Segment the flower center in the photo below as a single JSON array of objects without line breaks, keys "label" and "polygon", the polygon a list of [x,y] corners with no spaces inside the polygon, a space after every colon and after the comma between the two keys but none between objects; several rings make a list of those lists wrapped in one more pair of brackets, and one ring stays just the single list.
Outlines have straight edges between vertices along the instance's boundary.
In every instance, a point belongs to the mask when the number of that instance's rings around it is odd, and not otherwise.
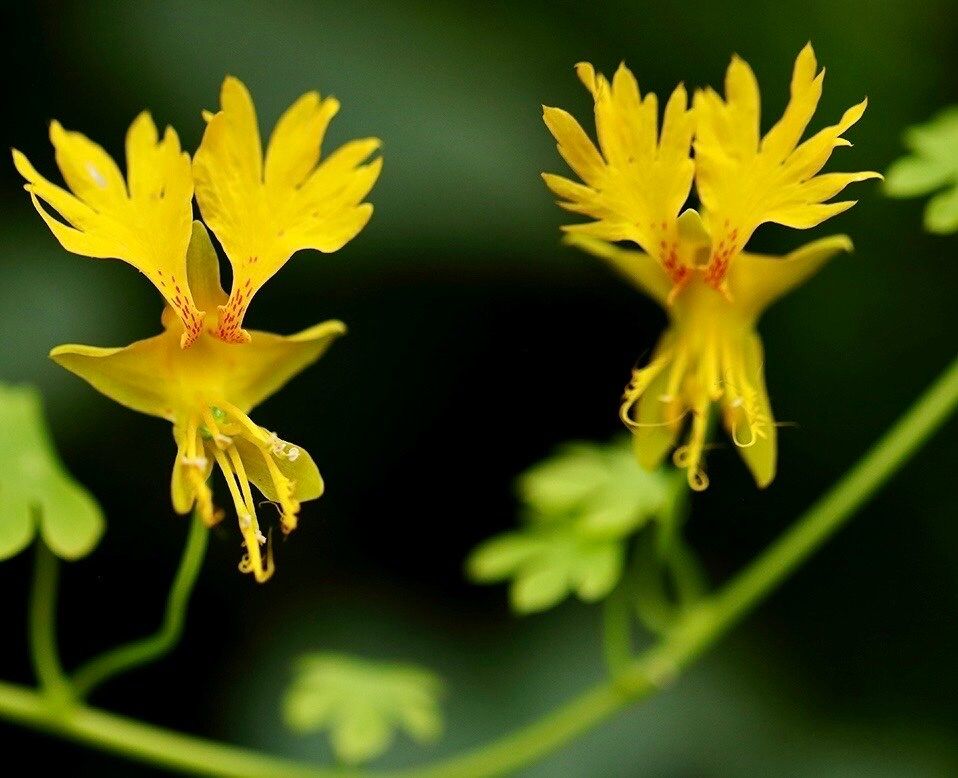
[{"label": "flower center", "polygon": [[620,418],[632,431],[648,426],[665,426],[678,435],[684,416],[691,415],[687,440],[674,451],[673,460],[676,466],[686,470],[690,488],[703,491],[709,483],[703,464],[709,414],[713,403],[720,403],[725,424],[736,446],[746,448],[768,435],[769,416],[764,410],[759,389],[761,380],[760,367],[747,363],[749,328],[737,310],[723,295],[699,280],[692,280],[676,306],[673,325],[663,338],[652,361],[645,367],[633,371],[620,408]]},{"label": "flower center", "polygon": [[184,469],[200,515],[208,525],[215,524],[223,515],[213,507],[212,494],[207,480],[213,461],[217,465],[225,480],[236,511],[239,527],[244,539],[245,553],[239,565],[240,571],[252,573],[258,582],[266,581],[274,571],[272,548],[269,537],[261,529],[251,485],[256,484],[261,490],[269,489],[279,509],[281,529],[285,535],[296,528],[300,504],[295,495],[295,482],[283,474],[279,463],[296,461],[301,453],[299,449],[279,439],[277,435],[255,424],[242,410],[226,401],[204,406],[187,420],[185,437],[181,444],[178,462]]}]

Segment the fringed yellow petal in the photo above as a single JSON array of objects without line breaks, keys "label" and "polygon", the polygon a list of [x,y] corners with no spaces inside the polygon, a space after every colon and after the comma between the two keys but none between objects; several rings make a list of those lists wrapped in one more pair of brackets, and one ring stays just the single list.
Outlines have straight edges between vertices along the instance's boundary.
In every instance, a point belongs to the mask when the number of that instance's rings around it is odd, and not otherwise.
[{"label": "fringed yellow petal", "polygon": [[322,141],[329,123],[338,111],[341,104],[334,98],[328,97],[323,101],[317,92],[311,91],[299,98],[280,118],[268,144],[265,167],[265,182],[269,187],[280,191],[301,185],[319,162]]},{"label": "fringed yellow petal", "polygon": [[818,71],[817,61],[812,47],[809,42],[800,52],[794,65],[790,88],[790,98],[782,117],[769,131],[762,140],[761,149],[771,160],[782,162],[797,146],[816,110],[822,94],[824,70]]},{"label": "fringed yellow petal", "polygon": [[104,149],[78,132],[65,130],[59,122],[54,120],[50,123],[49,138],[54,147],[57,164],[67,184],[77,197],[99,211],[107,211],[122,207],[127,198],[127,190],[122,174],[114,161]]},{"label": "fringed yellow petal", "polygon": [[542,174],[547,186],[559,197],[562,208],[592,218],[593,222],[565,226],[566,232],[609,241],[630,240],[660,262],[675,283],[688,273],[676,232],[676,219],[690,192],[695,167],[690,157],[693,123],[684,86],[676,87],[665,108],[660,133],[658,129],[658,104],[654,93],[642,98],[633,74],[622,64],[610,82],[586,62],[576,66],[578,76],[594,98],[598,149],[575,119],[561,108],[543,107],[543,120],[556,140],[558,152],[584,183],[580,184],[552,174]]},{"label": "fringed yellow petal", "polygon": [[723,284],[730,265],[760,223],[771,222],[805,230],[855,205],[853,201],[826,203],[849,184],[881,176],[873,172],[817,175],[836,147],[850,144],[840,136],[863,115],[867,100],[847,110],[838,124],[825,128],[805,142],[798,145],[820,99],[824,71],[818,72],[814,52],[808,44],[796,59],[791,86],[791,98],[782,118],[760,142],[758,137],[759,115],[758,91],[751,69],[735,56],[727,72],[725,99],[708,89],[697,93],[693,105],[696,118],[696,186],[701,201],[708,214],[713,249],[706,271],[706,281],[716,288]]},{"label": "fringed yellow petal", "polygon": [[[150,114],[143,112],[133,121],[126,138],[128,179],[125,183],[117,165],[102,148],[77,132],[66,131],[58,122],[51,123],[50,136],[56,151],[56,161],[72,194],[41,176],[21,152],[13,151],[14,165],[27,182],[26,187],[40,215],[62,245],[70,252],[96,258],[116,258],[131,264],[145,274],[158,289],[184,325],[180,345],[189,346],[200,332],[204,313],[196,307],[186,280],[186,252],[191,233],[193,184],[188,154],[182,152],[177,134],[169,127],[161,140]],[[44,202],[58,213],[59,219],[42,207]]]},{"label": "fringed yellow petal", "polygon": [[381,171],[381,158],[363,165],[379,146],[379,140],[353,141],[320,162],[320,147],[328,124],[340,105],[332,97],[322,100],[316,92],[306,93],[282,115],[270,140],[264,168],[263,156],[254,105],[247,89],[239,80],[229,76],[222,85],[220,111],[207,117],[207,127],[194,161],[196,196],[205,221],[220,240],[233,268],[233,285],[228,301],[221,308],[216,335],[227,342],[245,342],[249,337],[241,325],[252,296],[299,249],[312,248],[325,252],[337,251],[363,228],[372,214],[372,205],[363,202]]},{"label": "fringed yellow petal", "polygon": [[754,153],[758,147],[760,135],[760,96],[758,83],[750,66],[738,56],[734,55],[727,71],[725,85],[727,100],[728,137],[737,154],[744,157]]},{"label": "fringed yellow petal", "polygon": [[729,290],[739,309],[753,322],[768,306],[813,275],[826,262],[840,252],[850,252],[854,249],[850,237],[843,235],[836,235],[814,241],[782,257],[753,254],[743,251],[730,270],[728,280]]}]

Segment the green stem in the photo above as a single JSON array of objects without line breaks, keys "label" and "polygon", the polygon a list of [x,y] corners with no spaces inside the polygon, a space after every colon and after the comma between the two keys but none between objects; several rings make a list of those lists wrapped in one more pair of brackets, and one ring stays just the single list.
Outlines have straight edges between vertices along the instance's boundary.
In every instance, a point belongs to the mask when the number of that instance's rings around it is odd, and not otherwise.
[{"label": "green stem", "polygon": [[57,559],[41,538],[36,541],[36,555],[29,613],[29,629],[31,658],[40,687],[59,710],[73,698],[73,691],[60,663],[56,640],[57,594],[59,571]]},{"label": "green stem", "polygon": [[72,682],[78,696],[85,697],[95,688],[110,678],[138,666],[154,661],[170,651],[179,641],[183,631],[188,603],[198,577],[208,544],[208,530],[199,517],[194,515],[191,521],[188,536],[181,560],[168,596],[166,610],[160,628],[155,634],[112,649],[89,661],[74,672]]},{"label": "green stem", "polygon": [[[830,536],[895,473],[958,405],[958,359],[941,377],[886,434],[873,449],[775,543],[713,597],[707,599],[681,617],[662,642],[632,661],[614,681],[602,682],[536,722],[463,755],[407,771],[375,774],[381,777],[465,778],[506,774],[534,762],[622,708],[654,693],[731,628]],[[201,774],[231,776],[289,776],[293,778],[327,778],[343,773],[278,758],[169,731],[79,704],[59,716],[52,710],[47,695],[0,682],[0,716],[126,756],[170,768]]]},{"label": "green stem", "polygon": [[627,580],[622,580],[602,605],[603,654],[609,675],[613,678],[617,677],[629,664],[634,652],[632,644],[630,586]]},{"label": "green stem", "polygon": [[0,713],[9,720],[103,750],[161,767],[201,775],[236,776],[248,777],[287,776],[291,778],[325,778],[341,774],[336,771],[317,768],[292,761],[260,754],[254,751],[167,730],[78,703],[63,715],[54,715],[45,696],[31,689],[0,682]]}]

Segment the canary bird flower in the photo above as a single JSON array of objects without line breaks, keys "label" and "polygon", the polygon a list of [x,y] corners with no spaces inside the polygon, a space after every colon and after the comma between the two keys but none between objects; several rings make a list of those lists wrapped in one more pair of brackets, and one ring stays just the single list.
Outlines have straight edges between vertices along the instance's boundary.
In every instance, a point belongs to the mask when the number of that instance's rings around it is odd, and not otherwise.
[{"label": "canary bird flower", "polygon": [[[163,333],[121,348],[103,348],[81,345],[62,345],[52,350],[51,359],[90,383],[95,389],[130,409],[172,421],[177,450],[171,486],[173,508],[182,515],[195,508],[206,523],[212,526],[222,515],[214,506],[208,480],[214,465],[221,471],[233,501],[246,550],[239,568],[263,582],[273,573],[272,551],[261,528],[251,484],[279,508],[282,532],[294,530],[301,501],[319,498],[324,485],[315,463],[306,451],[252,422],[249,412],[318,358],[346,328],[340,321],[328,321],[288,337],[256,331],[249,343],[229,345],[203,329],[189,349],[180,348],[180,325],[170,305],[163,310]],[[185,264],[187,284],[197,304],[211,311],[226,303],[227,296],[220,286],[218,259],[204,226],[195,222]]]},{"label": "canary bird flower", "polygon": [[[274,572],[271,548],[259,525],[251,484],[278,506],[283,533],[294,530],[301,502],[319,497],[324,485],[312,458],[302,449],[253,423],[247,413],[315,360],[346,330],[341,322],[329,321],[288,337],[242,330],[243,317],[253,295],[300,248],[337,251],[368,223],[373,206],[362,202],[380,174],[381,158],[367,161],[380,145],[378,139],[353,140],[321,160],[322,137],[340,104],[333,98],[306,93],[281,116],[263,157],[254,105],[245,85],[229,76],[222,85],[220,112],[204,112],[206,131],[192,165],[172,127],[161,137],[148,112],[137,117],[126,134],[126,179],[110,156],[92,141],[53,122],[49,132],[68,191],[44,178],[21,152],[13,150],[14,162],[39,213],[64,248],[82,256],[123,259],[144,273],[164,296],[163,333],[119,349],[66,344],[51,351],[51,358],[111,398],[131,409],[170,420],[177,447],[171,486],[173,506],[178,513],[197,512],[209,526],[220,518],[208,482],[215,465],[222,473],[235,506],[246,549],[240,568],[264,582]],[[218,260],[205,226],[192,220],[193,194],[233,266],[231,294],[220,287]]]},{"label": "canary bird flower", "polygon": [[[710,408],[718,403],[727,429],[760,487],[771,483],[776,470],[776,430],[764,381],[762,344],[754,329],[764,308],[813,273],[830,257],[852,247],[847,236],[833,236],[807,245],[783,258],[746,253],[743,248],[758,226],[766,222],[806,230],[851,207],[855,201],[827,202],[851,183],[881,177],[875,172],[819,174],[835,148],[851,144],[841,136],[863,115],[867,100],[847,110],[838,122],[801,141],[821,97],[823,78],[810,43],[798,54],[791,82],[791,96],[783,115],[763,137],[760,130],[760,94],[753,71],[740,57],[733,57],[727,71],[724,97],[711,89],[697,90],[690,104],[686,90],[680,84],[668,99],[659,131],[656,95],[641,95],[633,74],[622,64],[610,81],[584,62],[575,69],[594,99],[598,148],[569,112],[546,106],[543,119],[557,141],[559,152],[582,182],[547,173],[542,177],[566,210],[592,218],[591,222],[563,226],[569,242],[605,260],[666,309],[671,321],[648,365],[633,372],[619,414],[634,433],[637,456],[645,467],[655,467],[675,444],[688,416],[688,438],[672,455],[676,465],[686,469],[690,486],[699,491],[709,485],[703,462]],[[686,207],[694,185],[700,210]],[[637,245],[639,252],[615,244]]]}]

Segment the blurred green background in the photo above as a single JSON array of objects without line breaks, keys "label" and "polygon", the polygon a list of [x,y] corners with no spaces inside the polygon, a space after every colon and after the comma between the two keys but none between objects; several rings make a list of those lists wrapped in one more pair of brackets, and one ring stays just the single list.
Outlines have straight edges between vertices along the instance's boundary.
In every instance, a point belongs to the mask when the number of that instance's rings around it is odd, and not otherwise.
[{"label": "blurred green background", "polygon": [[[240,75],[251,88],[265,128],[307,88],[334,94],[344,103],[327,145],[374,133],[384,140],[385,170],[372,196],[377,211],[365,232],[335,256],[302,253],[256,298],[248,325],[287,333],[326,318],[343,318],[351,331],[321,362],[258,411],[258,422],[308,447],[327,478],[327,496],[303,510],[301,528],[278,550],[278,575],[261,588],[236,571],[239,537],[229,522],[216,532],[182,646],[168,659],[98,691],[96,703],[176,728],[317,760],[329,757],[324,738],[286,734],[278,711],[295,655],[325,649],[423,662],[447,679],[448,735],[423,751],[404,743],[381,762],[401,766],[476,744],[561,702],[601,676],[597,609],[570,603],[546,615],[517,619],[508,613],[504,588],[474,588],[462,581],[462,560],[472,545],[514,523],[513,476],[568,439],[604,440],[618,430],[617,401],[632,365],[650,350],[665,321],[662,312],[589,258],[558,246],[561,213],[539,179],[540,170],[564,171],[540,116],[540,103],[564,106],[586,121],[591,106],[571,67],[586,58],[608,73],[624,58],[645,88],[664,94],[678,82],[719,85],[732,51],[751,62],[763,87],[766,129],[784,106],[792,60],[809,38],[828,72],[816,129],[867,93],[871,107],[829,170],[883,169],[901,153],[900,131],[958,99],[958,15],[952,2],[561,2],[46,2],[8,6],[4,27],[5,145],[19,147],[49,176],[55,169],[45,129],[54,116],[120,155],[128,122],[146,106],[194,150],[224,73]],[[672,688],[524,773],[530,776],[958,775],[958,535],[954,486],[958,447],[954,422],[847,528],[728,639]],[[859,206],[809,234],[765,227],[751,245],[782,253],[817,235],[847,231],[858,247],[769,313],[762,326],[773,407],[782,421],[780,474],[769,491],[757,493],[733,449],[723,444],[708,459],[713,488],[697,499],[688,535],[717,582],[746,562],[847,468],[954,355],[958,240],[922,235],[920,202],[890,202],[871,183],[854,187]],[[118,407],[48,361],[47,350],[66,341],[118,346],[157,331],[160,297],[131,267],[66,255],[37,217],[9,163],[0,178],[0,378],[40,385],[64,459],[106,507],[110,530],[97,553],[65,570],[61,631],[65,663],[154,628],[187,526],[169,506],[168,483],[174,449],[168,425]],[[5,761],[27,759],[36,772],[68,762],[77,775],[152,774],[145,769],[0,724]],[[0,567],[6,614],[0,650],[4,679],[31,681],[22,628],[29,553]]]}]

